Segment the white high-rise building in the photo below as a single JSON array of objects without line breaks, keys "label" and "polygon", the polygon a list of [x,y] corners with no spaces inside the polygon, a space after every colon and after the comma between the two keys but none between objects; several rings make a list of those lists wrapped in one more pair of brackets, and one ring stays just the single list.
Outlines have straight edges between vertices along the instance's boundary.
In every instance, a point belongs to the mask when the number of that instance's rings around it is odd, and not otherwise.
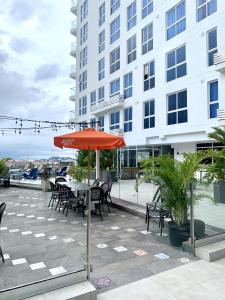
[{"label": "white high-rise building", "polygon": [[138,162],[141,158],[162,153],[174,153],[175,158],[180,159],[183,153],[213,146],[212,142],[207,137],[213,126],[223,125],[225,118],[225,0],[89,0],[78,0],[76,8],[77,21],[71,31],[77,38],[76,52],[72,50],[71,54],[76,56],[76,93],[72,97],[75,101],[75,121],[80,122],[100,121],[100,129],[119,133],[124,135],[127,146],[122,153],[122,166],[138,166]]}]

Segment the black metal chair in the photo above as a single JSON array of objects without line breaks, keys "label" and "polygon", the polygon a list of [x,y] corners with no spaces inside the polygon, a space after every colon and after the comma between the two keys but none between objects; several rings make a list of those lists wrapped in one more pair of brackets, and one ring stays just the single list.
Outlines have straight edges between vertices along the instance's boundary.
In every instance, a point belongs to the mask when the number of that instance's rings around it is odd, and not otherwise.
[{"label": "black metal chair", "polygon": [[153,219],[154,221],[154,219],[158,220],[158,225],[160,229],[160,235],[162,236],[164,225],[165,221],[164,223],[165,218],[170,218],[172,219],[171,213],[163,207],[163,199],[161,198],[160,191],[160,186],[156,191],[154,196],[152,202],[147,202],[146,205],[146,216],[145,220],[147,224],[147,231],[149,231],[150,220]]},{"label": "black metal chair", "polygon": [[102,203],[102,208],[104,209],[103,205],[105,204],[107,206],[109,213],[110,211],[108,200],[108,196],[110,187],[110,182],[108,181],[109,182],[105,182],[100,186],[103,190],[104,191]]},{"label": "black metal chair", "polygon": [[99,213],[100,216],[102,221],[103,221],[102,210],[102,204],[104,197],[104,189],[103,191],[102,187],[91,187],[91,202],[94,203],[95,207],[95,209],[96,213],[98,209]]},{"label": "black metal chair", "polygon": [[99,178],[95,179],[95,180],[92,185],[92,187],[97,186],[99,186],[100,180],[100,178]]},{"label": "black metal chair", "polygon": [[112,202],[111,195],[111,191],[113,183],[113,181],[111,180],[107,183],[109,184],[108,191],[108,195],[107,195],[110,200],[111,204]]},{"label": "black metal chair", "polygon": [[[4,202],[0,204],[0,224],[1,226],[1,222],[3,215],[4,212],[6,207],[6,203]],[[3,264],[5,261],[3,253],[1,246],[0,244],[0,255],[2,259]],[[0,240],[1,242],[1,238]]]},{"label": "black metal chair", "polygon": [[53,182],[49,181],[50,185],[51,192],[51,196],[48,206],[49,207],[51,206],[53,209],[54,202],[59,200],[59,197],[60,193],[58,189],[57,188],[57,187]]},{"label": "black metal chair", "polygon": [[59,177],[55,179],[55,184],[57,184],[59,182],[67,182],[67,180],[63,177]]}]

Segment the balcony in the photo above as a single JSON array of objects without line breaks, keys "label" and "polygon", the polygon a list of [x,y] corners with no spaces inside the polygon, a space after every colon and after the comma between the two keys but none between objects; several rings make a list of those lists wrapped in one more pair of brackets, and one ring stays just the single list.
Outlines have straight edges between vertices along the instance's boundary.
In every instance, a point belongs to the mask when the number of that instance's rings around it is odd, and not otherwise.
[{"label": "balcony", "polygon": [[218,109],[217,112],[217,118],[219,126],[225,126],[225,109]]},{"label": "balcony", "polygon": [[72,34],[77,37],[77,20],[75,20],[71,22],[71,32],[70,30],[71,34]]},{"label": "balcony", "polygon": [[76,95],[76,88],[74,87],[70,89],[70,99],[71,101],[75,101]]},{"label": "balcony", "polygon": [[119,109],[124,107],[124,99],[123,95],[118,94],[110,98],[109,100],[103,101],[93,106],[91,106],[91,113],[95,115],[97,115],[108,112],[115,109]]},{"label": "balcony", "polygon": [[76,64],[75,64],[71,66],[70,77],[70,78],[75,79],[76,77]]},{"label": "balcony", "polygon": [[71,45],[71,50],[70,55],[76,58],[76,57],[77,43],[75,42],[74,41]]},{"label": "balcony", "polygon": [[69,113],[69,122],[72,122],[70,123],[75,122],[75,110],[71,111]]},{"label": "balcony", "polygon": [[223,53],[218,53],[214,54],[214,65],[215,71],[222,73],[225,73],[225,52],[221,52]]},{"label": "balcony", "polygon": [[77,0],[71,0],[71,12],[75,14],[77,17]]}]

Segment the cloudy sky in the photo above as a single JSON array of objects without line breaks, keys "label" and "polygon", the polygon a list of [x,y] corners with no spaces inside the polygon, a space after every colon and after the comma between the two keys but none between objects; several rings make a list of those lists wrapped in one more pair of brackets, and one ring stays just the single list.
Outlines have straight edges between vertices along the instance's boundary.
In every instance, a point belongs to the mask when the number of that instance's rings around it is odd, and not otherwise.
[{"label": "cloudy sky", "polygon": [[[71,44],[73,38],[70,34],[70,23],[74,16],[70,12],[71,0],[0,0],[0,115],[19,117],[42,120],[59,121],[67,121],[69,118],[69,111],[73,110],[73,104],[69,99],[70,88],[74,82],[69,78],[70,66],[76,62],[69,55]],[[67,130],[55,133],[43,131],[38,135],[33,132],[14,135],[14,133],[2,135],[0,130],[0,157],[25,158],[38,158],[62,155],[68,156],[71,152],[59,150],[53,146],[52,136],[66,132]],[[0,119],[0,128],[16,126],[14,122],[3,123]]]}]

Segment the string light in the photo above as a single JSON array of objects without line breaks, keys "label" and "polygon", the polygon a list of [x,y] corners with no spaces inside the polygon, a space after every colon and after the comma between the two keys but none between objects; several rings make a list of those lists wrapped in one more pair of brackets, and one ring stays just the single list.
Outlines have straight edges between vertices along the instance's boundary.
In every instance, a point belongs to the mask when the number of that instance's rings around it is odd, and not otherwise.
[{"label": "string light", "polygon": [[[60,129],[67,128],[71,130],[75,130],[77,125],[81,128],[87,128],[89,124],[91,128],[95,124],[100,124],[100,122],[98,121],[84,122],[79,123],[75,122],[61,122],[42,120],[38,120],[28,119],[17,117],[4,116],[0,115],[0,122],[1,120],[8,121],[15,121],[16,127],[2,128],[0,128],[3,137],[6,131],[7,132],[14,132],[15,134],[19,133],[20,136],[23,130],[24,131],[28,131],[32,130],[36,133],[40,134],[41,130],[45,129],[49,129],[53,131],[53,132],[57,132]],[[24,126],[24,123],[32,123],[32,126],[28,126],[28,127]]]}]

